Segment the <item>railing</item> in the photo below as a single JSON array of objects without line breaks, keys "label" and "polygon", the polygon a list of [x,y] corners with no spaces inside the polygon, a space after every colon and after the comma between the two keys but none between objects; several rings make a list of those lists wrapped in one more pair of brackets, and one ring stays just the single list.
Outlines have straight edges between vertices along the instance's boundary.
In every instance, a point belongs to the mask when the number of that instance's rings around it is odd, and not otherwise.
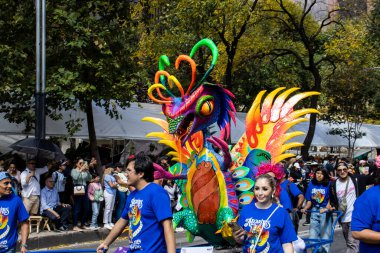
[{"label": "railing", "polygon": [[[304,252],[305,253],[307,252],[307,249],[314,248],[313,253],[316,253],[321,246],[327,244],[331,244],[333,241],[334,236],[334,232],[336,225],[343,213],[340,211],[329,211],[325,213],[336,214],[337,218],[333,221],[330,234],[330,238],[329,239],[315,238],[302,238],[304,241],[306,245]],[[319,210],[314,210],[316,211],[308,211],[306,212],[315,213],[319,213]]]}]

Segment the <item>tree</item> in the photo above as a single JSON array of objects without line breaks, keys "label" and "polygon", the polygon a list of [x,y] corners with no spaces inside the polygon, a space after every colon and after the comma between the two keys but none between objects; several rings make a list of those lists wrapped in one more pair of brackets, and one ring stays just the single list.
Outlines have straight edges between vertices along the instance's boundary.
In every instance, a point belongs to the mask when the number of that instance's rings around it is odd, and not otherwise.
[{"label": "tree", "polygon": [[[97,146],[92,111],[92,103],[102,106],[111,117],[118,117],[115,104],[122,107],[129,106],[130,102],[136,100],[135,96],[138,91],[137,84],[142,81],[137,70],[137,64],[134,60],[133,56],[138,44],[138,38],[135,33],[136,25],[131,16],[133,4],[128,1],[121,2],[97,1],[84,2],[61,0],[47,2],[47,50],[47,83],[46,88],[48,113],[56,118],[60,118],[59,111],[76,108],[77,105],[86,112],[92,153],[100,162]],[[19,51],[34,60],[34,42],[26,43],[26,39],[21,39],[28,34],[34,35],[34,27],[26,24],[33,24],[30,14],[35,13],[33,4],[25,4],[24,1],[8,3],[3,1],[9,12],[4,20],[11,20],[2,26],[3,37],[12,39],[5,40],[2,44],[15,54]],[[32,96],[34,89],[31,80],[34,75],[34,68],[28,68],[21,74],[28,77],[19,81],[9,73],[5,83],[11,88],[15,80],[19,86],[19,92],[11,92],[8,97],[0,96],[4,105],[3,111],[10,115],[17,114],[16,110],[22,105],[27,105],[26,111],[31,111],[33,106]],[[20,16],[19,23],[11,21]],[[14,42],[21,47],[11,48]],[[21,17],[24,12],[29,19]],[[30,67],[35,65],[30,59]],[[17,120],[25,120],[24,116]],[[12,30],[12,25],[18,29]],[[0,60],[4,64],[5,58]],[[25,27],[24,31],[20,27]],[[7,90],[3,89],[3,94]]]},{"label": "tree", "polygon": [[[148,22],[145,18],[150,15],[141,15],[144,25],[141,43],[141,50],[150,56],[143,55],[154,62],[155,66],[160,54],[166,54],[170,56],[174,56],[183,53],[188,54],[188,52],[195,43],[204,38],[209,37],[218,45],[223,64],[218,64],[211,78],[222,75],[221,82],[228,88],[232,88],[233,78],[233,64],[235,56],[238,50],[238,44],[252,22],[258,1],[241,1],[237,0],[217,1],[208,0],[202,1],[190,0],[182,1],[152,1],[148,3],[144,1],[139,2],[141,8],[152,15],[149,20],[155,22]],[[209,52],[202,47],[196,56],[198,65],[198,73],[203,74],[207,69],[206,65],[209,64]],[[150,35],[154,35],[160,38],[159,40],[151,40]],[[150,8],[148,12],[148,4]]]},{"label": "tree", "polygon": [[6,112],[5,118],[11,122],[20,123],[25,122],[25,132],[28,133],[32,128],[34,121],[33,99],[34,93],[35,73],[35,19],[32,1],[5,1],[1,0],[0,21],[0,48],[0,99],[1,103],[0,112]]},{"label": "tree", "polygon": [[374,102],[377,97],[373,95],[380,87],[378,82],[380,75],[370,69],[375,64],[376,56],[376,49],[368,42],[367,37],[368,32],[363,22],[346,21],[343,29],[338,29],[334,32],[335,36],[330,42],[325,44],[326,53],[337,59],[335,74],[328,79],[325,88],[326,99],[324,105],[324,112],[323,119],[335,123],[342,124],[337,127],[333,128],[330,134],[335,134],[344,137],[348,142],[348,157],[352,158],[356,140],[366,134],[360,130],[362,125],[369,118],[373,117],[375,110]]},{"label": "tree", "polygon": [[[323,78],[322,69],[326,64],[334,66],[334,60],[324,53],[324,45],[326,38],[324,31],[329,28],[332,24],[339,24],[335,16],[333,20],[334,14],[338,11],[337,9],[327,10],[317,23],[311,21],[314,19],[313,14],[314,9],[316,9],[318,2],[317,0],[307,1],[301,1],[297,4],[289,1],[281,0],[275,0],[262,12],[267,13],[268,18],[274,20],[281,27],[281,31],[292,43],[285,44],[280,44],[272,49],[266,54],[276,58],[276,60],[281,60],[283,56],[292,57],[302,70],[302,74],[304,78],[301,86],[303,90],[307,91],[311,90],[321,92]],[[301,149],[301,154],[306,160],[308,153],[315,131],[317,116],[316,114],[311,114],[309,128],[304,141],[304,145]],[[310,100],[310,108],[318,108],[318,96],[313,96]],[[299,5],[300,9],[294,6]]]}]

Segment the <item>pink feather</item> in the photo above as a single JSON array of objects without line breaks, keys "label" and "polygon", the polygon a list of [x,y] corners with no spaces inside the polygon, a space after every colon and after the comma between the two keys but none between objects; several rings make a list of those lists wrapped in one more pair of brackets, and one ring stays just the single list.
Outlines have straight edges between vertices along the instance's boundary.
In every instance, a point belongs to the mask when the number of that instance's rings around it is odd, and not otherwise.
[{"label": "pink feather", "polygon": [[165,170],[159,165],[155,163],[153,163],[155,171],[154,172],[154,179],[166,179],[171,180],[180,179],[184,179],[187,177],[184,175],[176,175],[178,176],[173,175],[169,172]]}]

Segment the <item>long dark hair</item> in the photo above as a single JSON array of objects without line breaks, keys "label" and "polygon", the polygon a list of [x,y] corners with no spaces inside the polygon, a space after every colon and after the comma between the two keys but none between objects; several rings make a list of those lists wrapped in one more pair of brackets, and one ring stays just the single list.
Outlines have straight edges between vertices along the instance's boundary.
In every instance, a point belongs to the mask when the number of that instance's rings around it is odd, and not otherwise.
[{"label": "long dark hair", "polygon": [[[328,185],[330,180],[329,175],[326,169],[324,168],[318,168],[315,170],[315,174],[313,179],[312,182],[314,185],[319,184],[323,184],[321,185],[326,186]],[[323,178],[322,182],[317,181],[316,176],[315,176],[318,171],[321,171],[323,175],[324,178]]]}]

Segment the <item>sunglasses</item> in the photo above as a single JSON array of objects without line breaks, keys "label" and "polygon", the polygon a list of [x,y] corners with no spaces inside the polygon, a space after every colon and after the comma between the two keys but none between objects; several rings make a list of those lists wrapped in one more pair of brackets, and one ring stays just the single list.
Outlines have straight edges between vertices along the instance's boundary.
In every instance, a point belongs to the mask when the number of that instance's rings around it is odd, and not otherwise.
[{"label": "sunglasses", "polygon": [[335,170],[339,173],[342,172],[346,172],[349,170],[346,168],[342,169],[339,169]]}]

